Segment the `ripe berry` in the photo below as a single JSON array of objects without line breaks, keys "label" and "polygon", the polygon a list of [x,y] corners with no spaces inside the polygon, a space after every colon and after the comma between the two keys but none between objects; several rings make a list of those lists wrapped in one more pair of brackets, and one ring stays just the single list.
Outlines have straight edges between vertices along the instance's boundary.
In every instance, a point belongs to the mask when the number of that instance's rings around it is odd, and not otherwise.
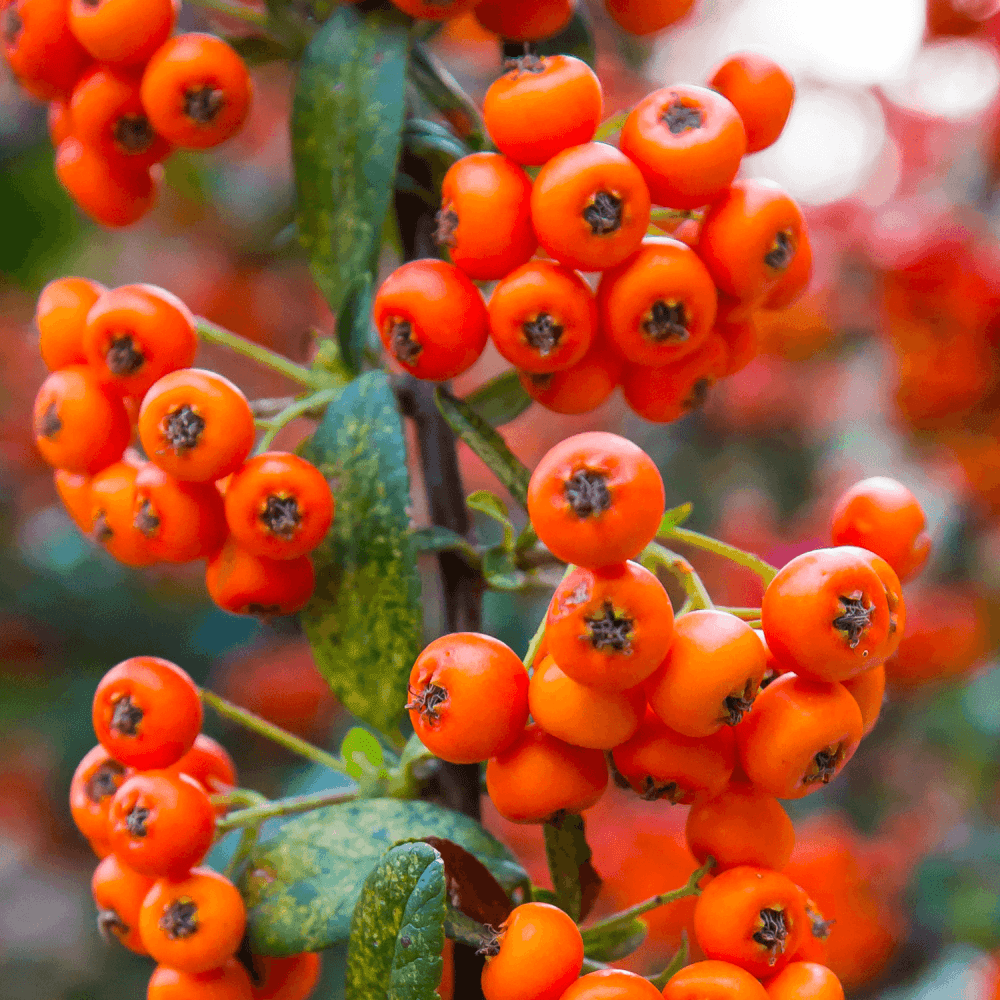
[{"label": "ripe berry", "polygon": [[421,742],[438,757],[454,763],[478,763],[504,750],[520,736],[528,717],[528,674],[522,662],[510,648],[495,638],[475,633],[453,633],[434,640],[420,654],[411,670],[408,687],[410,719]]}]

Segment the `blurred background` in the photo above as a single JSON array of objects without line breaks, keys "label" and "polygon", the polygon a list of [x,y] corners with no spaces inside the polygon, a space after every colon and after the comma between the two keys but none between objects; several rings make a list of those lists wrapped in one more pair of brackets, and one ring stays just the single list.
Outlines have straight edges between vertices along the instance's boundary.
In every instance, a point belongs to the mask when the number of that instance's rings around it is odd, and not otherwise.
[{"label": "blurred background", "polygon": [[[770,54],[794,75],[798,98],[782,139],[746,162],[747,172],[777,180],[804,204],[811,228],[817,270],[808,293],[788,311],[763,315],[764,352],[740,374],[718,385],[705,410],[667,428],[635,419],[617,396],[586,417],[559,417],[533,407],[503,430],[514,451],[531,466],[555,440],[592,426],[619,431],[649,450],[665,475],[668,503],[695,502],[691,524],[778,562],[827,542],[830,510],[840,492],[860,477],[887,473],[905,482],[923,503],[936,546],[932,564],[907,593],[909,619],[882,718],[838,783],[792,806],[799,840],[790,872],[836,922],[829,961],[855,996],[895,1000],[994,997],[1000,978],[1000,797],[1000,671],[995,671],[1000,578],[1000,4],[991,0],[699,0],[686,20],[654,39],[625,38],[590,0],[608,114],[626,108],[656,85],[703,81],[720,58],[743,48]],[[334,743],[349,723],[321,681],[294,620],[261,624],[222,613],[208,601],[198,566],[132,570],[115,563],[79,535],[57,501],[50,472],[33,449],[30,410],[44,373],[32,324],[34,298],[48,279],[76,273],[114,285],[143,280],[164,286],[210,319],[302,361],[333,323],[287,230],[294,210],[287,123],[294,74],[280,63],[255,69],[257,96],[249,126],[218,153],[172,156],[159,205],[144,221],[122,233],[98,230],[81,217],[54,178],[44,107],[25,98],[0,63],[0,833],[0,994],[7,1000],[107,1000],[144,996],[148,963],[99,938],[88,888],[94,860],[70,821],[66,793],[73,768],[94,742],[89,707],[96,679],[114,663],[141,652],[169,657],[228,697],[319,743]],[[588,819],[607,912],[681,883],[696,866],[683,843],[684,808],[627,801],[610,792]],[[448,23],[433,41],[434,49],[477,100],[500,70],[500,43],[469,17]],[[241,783],[269,794],[320,787],[323,780],[271,749],[208,721],[239,764]],[[544,600],[488,594],[484,627],[522,651],[542,614]],[[652,915],[649,937],[629,967],[650,972],[668,960],[692,914],[689,900]],[[283,395],[289,385],[217,349],[204,348],[197,362],[232,377],[252,397]],[[741,606],[760,598],[756,582],[708,558],[696,560],[718,601]],[[487,822],[545,883],[541,830],[507,824],[487,809]],[[499,487],[473,455],[462,452],[467,490]],[[503,368],[490,352],[456,386],[464,392]],[[234,29],[185,5],[180,28]],[[425,594],[428,637],[441,621],[429,564]],[[289,426],[278,444],[293,445],[309,428]],[[413,519],[424,524],[425,504],[415,483]],[[334,996],[335,961],[319,996]]]}]

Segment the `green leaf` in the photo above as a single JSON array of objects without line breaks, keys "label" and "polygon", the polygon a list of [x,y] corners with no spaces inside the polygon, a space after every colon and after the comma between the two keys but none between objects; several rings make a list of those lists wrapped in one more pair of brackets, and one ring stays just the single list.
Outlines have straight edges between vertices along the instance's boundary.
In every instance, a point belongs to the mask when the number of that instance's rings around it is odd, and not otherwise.
[{"label": "green leaf", "polygon": [[557,819],[544,825],[544,836],[547,861],[557,899],[557,905],[578,922],[584,917],[595,899],[602,881],[591,864],[592,852],[586,840],[583,817],[574,813],[565,813]]},{"label": "green leaf", "polygon": [[424,44],[416,43],[413,47],[409,70],[411,79],[424,99],[444,117],[457,137],[464,141],[474,152],[491,148],[478,108],[440,61],[425,48]]},{"label": "green leaf", "polygon": [[507,506],[501,499],[491,492],[486,490],[479,490],[469,495],[466,502],[469,508],[484,514],[501,524],[504,531],[504,538],[503,547],[509,550],[513,549],[515,538],[515,529],[509,518]]},{"label": "green leaf", "polygon": [[362,278],[374,282],[384,223],[391,201],[405,111],[405,86],[409,49],[408,19],[396,12],[378,10],[363,14],[349,4],[340,4],[308,45],[301,63],[292,112],[291,133],[298,202],[299,240],[309,255],[312,274],[329,305],[338,318],[353,289],[359,297]]},{"label": "green leaf", "polygon": [[632,918],[630,921],[587,929],[582,932],[586,957],[605,962],[615,961],[633,953],[645,940],[648,930],[647,926],[640,918]]},{"label": "green leaf", "polygon": [[409,532],[408,506],[410,499],[404,436],[392,389],[384,372],[372,371],[351,382],[327,410],[321,424],[300,451],[328,477],[337,505],[330,534],[313,554],[317,577],[315,595],[300,615],[318,668],[344,706],[362,721],[391,736],[405,705],[408,674],[422,644],[420,582]]},{"label": "green leaf", "polygon": [[494,427],[501,426],[512,421],[531,406],[533,401],[523,387],[516,371],[510,370],[486,383],[467,396],[465,400],[482,418]]},{"label": "green leaf", "polygon": [[433,186],[436,191],[440,189],[445,173],[457,160],[472,152],[471,148],[441,124],[424,119],[408,119],[404,129],[404,144],[408,153],[412,156],[426,163],[430,169]]},{"label": "green leaf", "polygon": [[527,586],[528,580],[527,574],[517,567],[513,550],[508,545],[501,545],[490,549],[484,554],[482,562],[482,571],[488,586],[495,590],[506,591],[515,591],[523,589]]},{"label": "green leaf", "polygon": [[[349,774],[354,780],[359,781],[368,774],[384,767],[384,757],[382,748],[377,739],[369,732],[359,727],[352,727],[345,736],[341,745],[340,753]],[[367,762],[367,768],[361,759]]]},{"label": "green leaf", "polygon": [[259,35],[247,35],[238,37],[227,37],[226,41],[243,59],[249,65],[259,65],[270,62],[295,59],[296,53],[287,46],[278,40]]},{"label": "green leaf", "polygon": [[346,965],[345,1000],[373,1000],[384,996],[388,1000],[434,1000],[442,972],[443,962],[445,903],[445,866],[437,850],[424,842],[402,844],[390,850],[371,873],[366,881],[353,915]]},{"label": "green leaf", "polygon": [[250,948],[256,953],[281,956],[327,948],[347,940],[352,913],[364,882],[384,852],[399,841],[434,836],[454,841],[482,861],[508,894],[526,883],[527,875],[507,849],[470,818],[423,801],[402,801],[394,799],[368,799],[342,803],[287,820],[274,834],[261,840],[252,852],[239,886],[247,905]]},{"label": "green leaf", "polygon": [[364,273],[351,285],[345,297],[336,321],[336,334],[342,360],[353,376],[360,373],[363,367],[365,350],[371,340],[372,332],[371,312],[372,308],[372,276],[368,273]]},{"label": "green leaf", "polygon": [[413,530],[411,534],[412,543],[418,552],[433,552],[456,551],[463,555],[472,565],[478,565],[479,557],[474,547],[462,536],[451,529],[440,526],[433,525],[424,528]]},{"label": "green leaf", "polygon": [[528,482],[530,478],[530,472],[510,450],[500,435],[466,402],[455,397],[440,386],[435,393],[436,404],[451,428],[485,463],[518,503],[526,507]]},{"label": "green leaf", "polygon": [[693,505],[690,501],[668,510],[664,513],[657,531],[657,536],[667,534],[671,529],[684,523],[693,511]]}]

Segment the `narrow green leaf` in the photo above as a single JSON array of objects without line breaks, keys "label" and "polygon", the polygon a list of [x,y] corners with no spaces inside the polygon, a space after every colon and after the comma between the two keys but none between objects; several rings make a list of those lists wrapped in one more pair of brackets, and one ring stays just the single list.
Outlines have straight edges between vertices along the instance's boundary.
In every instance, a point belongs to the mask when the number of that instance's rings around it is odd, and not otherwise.
[{"label": "narrow green leaf", "polygon": [[394,799],[365,799],[334,805],[289,819],[274,833],[261,840],[253,850],[239,885],[247,905],[250,948],[256,953],[281,956],[327,948],[347,940],[351,916],[365,880],[383,853],[399,841],[434,836],[454,841],[482,861],[508,894],[525,883],[528,876],[506,848],[469,817],[422,801],[402,801]]},{"label": "narrow green leaf", "polygon": [[451,529],[440,526],[433,525],[425,528],[413,530],[411,534],[412,543],[418,552],[432,552],[455,551],[460,553],[476,566],[479,562],[479,557],[474,547],[463,537]]},{"label": "narrow green leaf", "polygon": [[500,435],[466,402],[455,397],[444,388],[440,387],[435,391],[435,401],[440,411],[452,429],[485,463],[518,503],[526,507],[528,483],[530,478],[530,472],[510,450]]},{"label": "narrow green leaf", "polygon": [[500,523],[504,531],[503,549],[512,552],[514,547],[515,533],[514,527],[509,518],[507,506],[501,499],[491,492],[486,490],[479,490],[469,495],[466,502],[469,508],[484,514]]},{"label": "narrow green leaf", "polygon": [[344,299],[336,320],[336,334],[342,361],[353,375],[359,374],[363,367],[365,351],[372,338],[371,312],[372,308],[372,276],[368,273],[362,273],[351,285]]},{"label": "narrow green leaf", "polygon": [[608,962],[615,961],[633,953],[645,940],[648,930],[647,926],[640,918],[635,918],[625,923],[595,928],[592,933],[590,929],[582,931],[586,956],[599,961]]},{"label": "narrow green leaf", "polygon": [[259,65],[275,61],[292,60],[298,54],[278,40],[260,35],[246,35],[237,37],[227,37],[226,41],[243,59],[249,65]]},{"label": "narrow green leaf", "polygon": [[359,727],[352,727],[345,736],[341,745],[340,753],[349,774],[354,780],[359,781],[373,771],[377,771],[384,767],[384,757],[381,745],[371,733]]},{"label": "narrow green leaf", "polygon": [[693,505],[690,501],[667,510],[664,514],[657,531],[657,536],[663,535],[667,533],[673,528],[683,524],[689,517],[693,509]]},{"label": "narrow green leaf", "polygon": [[471,148],[446,128],[438,123],[422,119],[408,119],[404,131],[404,145],[409,155],[426,163],[430,170],[432,184],[435,191],[439,191],[445,174],[456,161],[472,152]]},{"label": "narrow green leaf", "polygon": [[411,80],[430,105],[437,110],[448,123],[458,138],[462,139],[474,152],[491,148],[478,108],[440,61],[422,44],[414,44],[409,69]]},{"label": "narrow green leaf", "polygon": [[496,377],[465,397],[465,401],[486,421],[494,427],[501,426],[512,421],[531,406],[533,401],[523,387],[516,371],[511,370]]},{"label": "narrow green leaf", "polygon": [[393,848],[383,857],[366,881],[353,915],[346,965],[345,1000],[373,1000],[379,996],[390,1000],[435,1000],[441,977],[445,911],[445,869],[440,854],[427,843],[405,843]]},{"label": "narrow green leaf", "polygon": [[389,9],[362,13],[349,4],[340,4],[308,45],[300,66],[291,119],[292,146],[298,198],[299,240],[309,255],[311,271],[332,311],[338,315],[352,290],[365,275],[373,282],[384,222],[391,201],[405,111],[405,86],[409,49],[408,18]]},{"label": "narrow green leaf", "polygon": [[317,576],[315,595],[300,616],[318,668],[346,708],[362,721],[391,736],[404,708],[408,674],[421,646],[420,581],[409,531],[409,481],[401,420],[385,373],[373,370],[351,382],[327,410],[321,424],[300,451],[329,478],[336,502],[336,514],[331,532],[313,555]]},{"label": "narrow green leaf", "polygon": [[583,817],[574,813],[565,813],[557,819],[544,825],[544,836],[547,861],[557,900],[557,905],[578,922],[585,916],[599,889],[601,881],[591,863],[592,851],[586,840]]}]

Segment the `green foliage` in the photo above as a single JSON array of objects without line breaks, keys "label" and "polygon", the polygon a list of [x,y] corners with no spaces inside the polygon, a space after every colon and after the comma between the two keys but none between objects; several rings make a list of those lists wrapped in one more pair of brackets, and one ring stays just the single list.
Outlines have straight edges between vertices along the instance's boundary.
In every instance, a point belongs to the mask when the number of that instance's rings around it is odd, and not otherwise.
[{"label": "green foliage", "polygon": [[401,422],[386,375],[378,370],[357,378],[329,407],[320,425],[301,453],[321,469],[330,482],[337,506],[332,530],[314,555],[317,573],[316,593],[300,616],[319,669],[339,699],[356,716],[385,734],[393,734],[404,704],[408,674],[421,644],[420,582],[408,529],[409,481]]},{"label": "green foliage", "polygon": [[[364,282],[374,283],[385,218],[390,204],[400,149],[405,110],[405,85],[410,42],[408,19],[397,12],[383,9],[361,14],[353,5],[340,5],[307,46],[300,67],[291,120],[292,147],[298,197],[298,237],[309,255],[312,274],[334,313],[342,318],[341,309],[350,296],[364,299]],[[344,350],[345,359],[353,360],[353,351]]]},{"label": "green foliage", "polygon": [[439,852],[425,842],[400,844],[388,851],[367,878],[353,914],[347,960],[345,1000],[372,1000],[378,996],[389,1000],[434,1000],[442,972],[442,950],[444,945],[445,891],[445,868]]},{"label": "green foliage", "polygon": [[516,371],[511,370],[494,378],[467,396],[465,401],[486,421],[494,427],[501,426],[512,421],[531,406],[533,401],[523,387]]},{"label": "green foliage", "polygon": [[478,565],[479,559],[478,554],[473,546],[463,537],[451,529],[435,525],[415,530],[411,534],[412,542],[418,552],[435,552],[454,551],[460,553],[473,565]]},{"label": "green foliage", "polygon": [[384,852],[399,841],[434,836],[454,841],[480,860],[509,894],[528,877],[509,851],[475,822],[461,814],[421,801],[401,801],[393,799],[368,799],[344,803],[317,810],[287,821],[275,834],[262,840],[253,851],[239,885],[248,908],[248,931],[252,950],[263,954],[288,955],[305,950],[320,950],[347,940],[352,913],[366,879]]},{"label": "green foliage", "polygon": [[478,108],[445,67],[422,44],[416,43],[413,47],[409,71],[411,80],[424,100],[441,114],[448,123],[455,135],[475,152],[491,148]]},{"label": "green foliage", "polygon": [[24,286],[40,286],[53,276],[54,259],[65,253],[83,229],[79,215],[70,198],[58,182],[53,171],[51,147],[47,141],[20,156],[4,160],[0,169],[0,211],[5,237],[0,243],[0,273],[9,276]]},{"label": "green foliage", "polygon": [[482,562],[482,571],[488,585],[494,589],[512,591],[521,589],[526,585],[527,575],[517,567],[515,549],[516,542],[515,529],[509,518],[506,504],[494,494],[486,490],[473,493],[466,499],[469,507],[492,518],[503,526],[503,542],[485,552]]},{"label": "green foliage", "polygon": [[452,429],[484,462],[519,504],[526,507],[528,482],[530,478],[530,472],[510,450],[500,435],[482,416],[465,401],[455,397],[445,389],[439,387],[435,393],[435,401],[440,411]]},{"label": "green foliage", "polygon": [[585,952],[587,957],[604,962],[612,962],[631,954],[641,946],[647,936],[648,926],[639,918],[633,918],[629,921],[613,924],[596,929],[588,936],[584,935]]},{"label": "green foliage", "polygon": [[426,163],[430,170],[433,183],[436,190],[440,189],[444,175],[453,163],[471,152],[470,147],[445,127],[436,122],[418,118],[407,119],[403,135],[405,148],[410,154]]},{"label": "green foliage", "polygon": [[591,864],[592,851],[586,839],[583,818],[579,814],[567,813],[544,825],[544,836],[547,860],[554,887],[557,905],[578,922],[585,916],[596,898],[602,881]]}]

